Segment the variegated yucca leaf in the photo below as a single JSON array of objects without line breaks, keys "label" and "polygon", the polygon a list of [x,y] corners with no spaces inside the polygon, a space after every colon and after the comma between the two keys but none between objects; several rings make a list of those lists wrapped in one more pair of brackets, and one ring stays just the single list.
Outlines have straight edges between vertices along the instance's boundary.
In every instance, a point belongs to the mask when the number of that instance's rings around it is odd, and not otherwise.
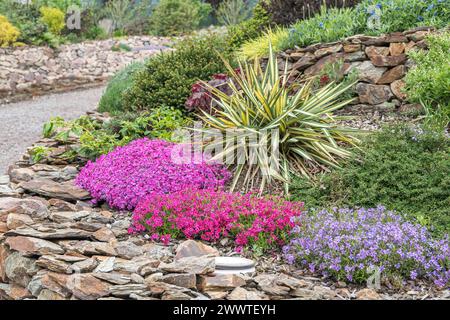
[{"label": "variegated yucca leaf", "polygon": [[[201,117],[208,126],[220,130],[223,134],[228,130],[241,130],[249,133],[259,133],[259,136],[265,136],[269,142],[266,154],[260,152],[252,153],[250,143],[242,143],[239,147],[243,150],[244,163],[235,165],[235,174],[232,189],[236,187],[238,181],[242,181],[244,185],[250,188],[256,176],[260,179],[260,193],[275,179],[284,182],[285,192],[288,193],[289,182],[292,174],[310,177],[312,169],[338,167],[340,161],[352,155],[344,145],[355,145],[358,140],[351,134],[356,130],[348,128],[342,128],[337,125],[338,116],[332,114],[353,100],[342,101],[339,97],[351,87],[331,83],[315,91],[312,87],[312,80],[306,82],[298,88],[288,84],[287,61],[284,72],[280,77],[278,64],[271,45],[269,45],[270,56],[264,66],[256,59],[252,62],[239,62],[240,72],[236,72],[230,64],[225,62],[230,76],[229,85],[233,94],[228,95],[206,83],[202,83],[211,93],[218,106],[214,116],[204,111]],[[223,141],[224,151],[215,155],[215,159],[223,159],[225,155],[235,154],[237,147],[229,141]],[[208,127],[199,130],[206,132]],[[243,141],[248,142],[244,134]],[[252,159],[254,164],[250,165]]]}]

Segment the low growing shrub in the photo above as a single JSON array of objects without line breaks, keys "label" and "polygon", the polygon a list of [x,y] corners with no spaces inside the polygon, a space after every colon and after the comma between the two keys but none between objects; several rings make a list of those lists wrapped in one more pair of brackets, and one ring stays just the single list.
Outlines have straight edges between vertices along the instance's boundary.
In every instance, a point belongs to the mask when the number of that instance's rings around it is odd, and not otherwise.
[{"label": "low growing shrub", "polygon": [[372,209],[342,209],[324,210],[303,215],[297,220],[298,224],[292,231],[293,238],[289,244],[283,248],[286,260],[291,264],[295,263],[307,268],[312,272],[352,282],[363,283],[378,269],[383,279],[396,279],[401,278],[414,280],[420,278],[432,280],[440,287],[444,287],[450,284],[450,248],[448,239],[438,241],[433,239],[424,227],[406,221],[398,214],[387,210],[380,206]]},{"label": "low growing shrub", "polygon": [[203,38],[195,38],[187,39],[179,44],[176,51],[161,54],[148,60],[144,68],[136,73],[132,86],[124,94],[124,99],[127,110],[149,110],[160,105],[164,105],[176,108],[184,109],[184,105],[191,92],[191,86],[197,81],[203,79],[209,79],[211,75],[225,71],[225,66],[219,55],[219,52],[228,58],[226,46],[223,39],[217,36],[210,36]]},{"label": "low growing shrub", "polygon": [[46,42],[43,36],[46,33],[47,29],[46,25],[40,20],[41,15],[39,11],[39,7],[32,3],[27,5],[11,0],[0,1],[0,13],[8,18],[11,23],[19,29],[20,33],[17,39],[17,41],[29,44],[34,44],[38,45]]},{"label": "low growing shrub", "polygon": [[133,209],[139,202],[150,194],[168,194],[178,191],[188,189],[218,188],[224,186],[230,177],[229,172],[220,165],[207,164],[203,158],[199,163],[191,162],[187,164],[175,163],[172,159],[172,154],[176,155],[175,144],[161,140],[151,140],[147,138],[143,138],[134,141],[124,147],[118,147],[110,153],[101,156],[94,162],[88,162],[79,174],[76,180],[77,185],[89,191],[95,201],[105,201],[113,208],[129,210]]},{"label": "low growing shrub", "polygon": [[166,242],[172,238],[184,237],[194,239],[200,239],[211,242],[217,242],[223,238],[228,237],[235,241],[238,251],[245,247],[259,253],[270,249],[274,249],[286,243],[289,236],[289,232],[293,226],[293,218],[299,217],[302,211],[302,203],[289,202],[277,197],[259,198],[251,194],[228,193],[223,191],[205,190],[189,190],[166,194],[151,194],[145,200],[141,201],[134,211],[130,232],[148,232],[153,240],[159,240]]},{"label": "low growing shrub", "polygon": [[113,114],[119,113],[127,110],[123,96],[126,91],[132,86],[133,78],[137,71],[144,68],[144,63],[139,62],[135,62],[130,64],[123,69],[118,72],[108,83],[108,85],[99,103],[99,108],[98,108],[100,112],[109,112]]},{"label": "low growing shrub", "polygon": [[138,116],[132,113],[127,116],[127,114],[119,116],[106,125],[106,128],[118,133],[122,137],[122,141],[128,142],[141,137],[145,137],[161,139],[169,141],[176,138],[173,134],[175,130],[189,126],[192,120],[184,115],[183,111],[164,106],[153,109],[149,112],[142,113]]},{"label": "low growing shrub", "polygon": [[253,40],[250,40],[243,44],[238,54],[240,58],[247,59],[253,59],[265,56],[269,53],[269,43],[273,48],[277,52],[282,51],[285,45],[285,40],[288,35],[288,30],[284,28],[277,28],[275,29],[269,29],[264,32],[262,36]]},{"label": "low growing shrub", "polygon": [[355,156],[338,170],[318,176],[314,182],[298,179],[291,187],[293,199],[301,199],[311,208],[331,207],[335,206],[362,207],[373,207],[381,204],[392,210],[404,213],[411,218],[429,226],[430,231],[436,234],[450,233],[450,139],[441,133],[426,132],[402,125],[388,127],[383,130],[368,137],[359,150],[355,150]]}]

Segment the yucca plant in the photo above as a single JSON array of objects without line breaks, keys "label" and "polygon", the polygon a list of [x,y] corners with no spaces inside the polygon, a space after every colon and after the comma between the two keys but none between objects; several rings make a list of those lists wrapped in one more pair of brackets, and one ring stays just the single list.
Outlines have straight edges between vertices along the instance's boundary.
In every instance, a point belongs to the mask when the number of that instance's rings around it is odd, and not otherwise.
[{"label": "yucca plant", "polygon": [[[235,71],[231,65],[225,61],[230,76],[229,85],[233,94],[228,95],[206,83],[202,83],[212,94],[218,106],[213,115],[203,111],[201,118],[205,121],[209,128],[196,129],[205,133],[212,128],[218,129],[222,133],[232,130],[237,130],[241,133],[237,145],[233,137],[208,144],[211,148],[221,143],[224,150],[214,156],[212,160],[234,157],[235,176],[231,188],[235,189],[239,180],[247,190],[256,177],[260,183],[259,188],[261,193],[274,179],[284,182],[286,195],[289,193],[289,182],[292,174],[310,177],[313,171],[339,166],[340,160],[347,158],[352,153],[343,145],[355,145],[358,141],[351,133],[354,129],[339,127],[337,123],[340,117],[334,116],[332,112],[348,104],[352,99],[341,101],[340,96],[354,84],[348,86],[336,85],[332,83],[316,91],[312,89],[312,79],[306,82],[298,88],[288,84],[287,61],[284,73],[280,77],[277,61],[270,43],[269,45],[269,57],[264,70],[260,62],[256,59],[253,64],[248,62],[240,62],[240,72]],[[256,133],[260,139],[256,144],[250,138]],[[270,142],[268,146],[263,143]]]}]

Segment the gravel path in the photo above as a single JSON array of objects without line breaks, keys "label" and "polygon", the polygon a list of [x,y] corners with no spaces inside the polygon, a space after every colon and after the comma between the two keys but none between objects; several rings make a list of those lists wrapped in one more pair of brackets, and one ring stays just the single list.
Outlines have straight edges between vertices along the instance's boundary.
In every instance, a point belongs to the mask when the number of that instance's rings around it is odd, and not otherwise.
[{"label": "gravel path", "polygon": [[42,128],[43,124],[49,121],[51,117],[60,116],[68,120],[73,119],[82,115],[87,111],[95,109],[105,87],[99,87],[91,89],[51,95],[39,97],[33,100],[23,101],[16,103],[0,105],[0,175],[5,173],[9,165],[18,160],[28,147],[41,138]]}]

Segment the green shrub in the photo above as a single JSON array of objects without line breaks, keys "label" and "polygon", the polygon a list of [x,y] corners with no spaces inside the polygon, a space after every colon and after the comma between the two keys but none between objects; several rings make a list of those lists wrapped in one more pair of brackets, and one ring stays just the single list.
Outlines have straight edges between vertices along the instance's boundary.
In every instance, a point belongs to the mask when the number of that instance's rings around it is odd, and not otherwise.
[{"label": "green shrub", "polygon": [[342,169],[321,175],[313,183],[300,178],[295,182],[291,188],[294,199],[301,199],[310,208],[350,206],[373,207],[379,204],[406,214],[412,218],[416,218],[422,223],[429,223],[436,234],[446,233],[450,232],[450,139],[441,134],[426,132],[420,129],[414,129],[404,126],[387,127],[383,130],[368,137],[361,150],[355,150],[356,156],[345,164]]},{"label": "green shrub", "polygon": [[108,83],[108,85],[99,103],[99,112],[109,112],[113,114],[125,111],[126,109],[123,97],[124,92],[130,88],[132,84],[132,80],[135,73],[140,69],[144,68],[144,63],[139,62],[135,62],[130,64],[116,74]]},{"label": "green shrub", "polygon": [[210,4],[204,3],[200,0],[161,0],[156,7],[152,16],[152,21],[153,29],[156,34],[166,36],[183,34],[197,29],[202,22],[207,18],[212,9]]},{"label": "green shrub", "polygon": [[108,38],[108,34],[106,32],[102,27],[98,26],[92,26],[88,29],[86,29],[86,30],[83,34],[83,38],[90,40],[103,40]]},{"label": "green shrub", "polygon": [[428,47],[428,51],[410,51],[409,56],[415,62],[415,66],[408,72],[405,78],[406,86],[406,91],[409,101],[416,103],[423,103],[430,116],[426,118],[431,121],[437,120],[432,115],[438,116],[442,113],[443,118],[447,117],[447,121],[444,120],[442,124],[445,127],[450,115],[450,32],[445,32],[438,35],[432,35],[427,38]]},{"label": "green shrub", "polygon": [[132,86],[124,93],[124,99],[127,110],[148,110],[161,105],[184,109],[184,104],[191,92],[191,86],[197,81],[201,79],[209,79],[212,74],[224,72],[225,68],[224,64],[219,55],[219,51],[226,57],[228,56],[224,42],[221,38],[214,36],[203,38],[193,38],[187,39],[178,44],[176,51],[163,53],[148,60],[144,68],[136,73]]},{"label": "green shrub", "polygon": [[190,125],[192,120],[184,115],[182,111],[165,106],[161,106],[152,110],[149,112],[144,112],[138,116],[133,113],[125,113],[118,116],[104,127],[111,132],[119,133],[121,137],[130,141],[138,138],[145,137],[157,138],[172,141],[172,135],[175,130]]},{"label": "green shrub", "polygon": [[250,19],[229,28],[229,34],[227,40],[228,44],[230,48],[239,48],[244,42],[257,38],[272,24],[266,10],[259,3],[254,7],[252,16]]},{"label": "green shrub", "polygon": [[284,45],[284,41],[288,35],[288,31],[284,28],[277,27],[275,30],[269,29],[264,32],[264,36],[258,38],[253,40],[250,40],[243,44],[241,48],[238,52],[238,57],[245,59],[253,59],[267,55],[269,51],[269,45],[271,45],[276,52],[281,51]]}]

